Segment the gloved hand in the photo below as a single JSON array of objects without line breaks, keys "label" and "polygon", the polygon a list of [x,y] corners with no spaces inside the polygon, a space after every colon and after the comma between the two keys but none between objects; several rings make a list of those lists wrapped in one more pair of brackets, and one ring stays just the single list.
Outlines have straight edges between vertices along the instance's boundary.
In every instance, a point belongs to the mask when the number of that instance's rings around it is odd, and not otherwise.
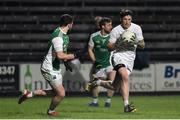
[{"label": "gloved hand", "polygon": [[73,71],[71,66],[70,65],[69,61],[64,61],[64,65],[66,69],[66,71],[68,71],[72,72]]},{"label": "gloved hand", "polygon": [[82,56],[82,52],[79,50],[75,51],[74,54],[75,58],[79,58],[79,60]]}]

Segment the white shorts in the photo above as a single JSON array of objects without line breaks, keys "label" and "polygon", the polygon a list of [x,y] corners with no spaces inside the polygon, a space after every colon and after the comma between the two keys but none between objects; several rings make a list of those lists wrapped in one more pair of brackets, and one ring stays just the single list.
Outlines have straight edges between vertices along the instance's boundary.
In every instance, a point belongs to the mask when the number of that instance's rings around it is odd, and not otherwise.
[{"label": "white shorts", "polygon": [[128,71],[129,71],[128,74],[130,74],[132,72],[134,64],[134,59],[129,59],[127,55],[126,57],[123,53],[117,52],[118,53],[114,53],[112,56],[112,63],[113,67],[114,67],[119,64],[124,64]]},{"label": "white shorts", "polygon": [[62,76],[60,71],[46,71],[41,69],[41,72],[45,80],[49,83],[51,87],[55,88],[59,86],[60,85],[62,85]]},{"label": "white shorts", "polygon": [[113,67],[111,66],[109,66],[105,68],[102,68],[95,73],[96,76],[99,77],[106,79],[107,79],[108,75],[113,69]]}]

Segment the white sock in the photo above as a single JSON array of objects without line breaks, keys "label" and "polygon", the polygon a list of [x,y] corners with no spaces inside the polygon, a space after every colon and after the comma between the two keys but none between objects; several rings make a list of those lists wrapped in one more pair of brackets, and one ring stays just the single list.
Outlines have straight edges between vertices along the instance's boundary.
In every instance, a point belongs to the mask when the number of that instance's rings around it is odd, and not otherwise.
[{"label": "white sock", "polygon": [[93,103],[98,103],[98,98],[93,98]]},{"label": "white sock", "polygon": [[127,100],[124,101],[124,106],[129,105],[129,101]]},{"label": "white sock", "polygon": [[48,109],[48,113],[56,112],[54,111],[56,110],[52,110]]},{"label": "white sock", "polygon": [[106,103],[111,103],[111,98],[107,98],[106,101]]}]

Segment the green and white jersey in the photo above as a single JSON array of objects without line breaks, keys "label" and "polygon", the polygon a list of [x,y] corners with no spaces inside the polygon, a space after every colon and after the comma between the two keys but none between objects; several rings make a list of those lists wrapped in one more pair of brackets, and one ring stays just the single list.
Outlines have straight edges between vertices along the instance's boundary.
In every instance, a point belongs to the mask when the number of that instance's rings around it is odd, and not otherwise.
[{"label": "green and white jersey", "polygon": [[60,70],[60,64],[61,60],[59,60],[56,56],[55,52],[62,51],[66,53],[67,53],[67,49],[69,44],[69,38],[67,34],[63,33],[61,29],[59,28],[61,27],[59,27],[54,30],[54,31],[51,35],[51,39],[48,43],[48,49],[43,62],[41,68],[42,69],[46,71],[50,71],[54,70],[56,71]]},{"label": "green and white jersey", "polygon": [[109,34],[105,36],[102,36],[99,30],[98,32],[96,32],[92,34],[91,35],[88,45],[92,47],[93,49],[93,53],[94,51],[95,58],[98,63],[101,63],[103,69],[104,68],[108,66],[110,66],[110,55],[111,55],[110,51],[109,51],[107,46],[110,36]]}]

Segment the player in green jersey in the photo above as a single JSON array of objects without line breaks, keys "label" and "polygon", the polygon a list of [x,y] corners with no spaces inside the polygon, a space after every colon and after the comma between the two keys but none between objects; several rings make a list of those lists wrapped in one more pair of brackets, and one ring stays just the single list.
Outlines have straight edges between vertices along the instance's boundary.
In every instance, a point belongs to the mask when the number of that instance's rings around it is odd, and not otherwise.
[{"label": "player in green jersey", "polygon": [[[112,26],[112,21],[110,18],[104,17],[100,20],[99,24],[100,30],[92,34],[91,35],[88,45],[88,52],[91,59],[92,60],[94,69],[93,70],[92,75],[95,75],[100,78],[105,79],[109,79],[113,80],[115,75],[115,71],[113,71],[113,67],[111,65],[110,59],[111,53],[108,49],[107,45],[110,37],[109,34],[111,32]],[[100,92],[99,87],[94,87],[92,91],[93,97],[93,101],[88,105],[91,106],[97,107],[99,106],[98,102],[98,98],[99,92]],[[111,90],[107,90],[107,99],[105,103],[105,107],[110,107],[111,105],[111,97],[112,97],[114,93],[115,92]]]},{"label": "player in green jersey", "polygon": [[57,116],[60,114],[59,113],[55,111],[55,109],[65,96],[65,90],[62,84],[62,79],[60,63],[65,61],[65,65],[66,69],[70,69],[71,71],[71,68],[66,61],[74,59],[78,57],[78,54],[67,54],[67,50],[69,43],[69,38],[67,34],[68,31],[72,29],[73,23],[73,17],[67,14],[65,14],[60,17],[60,21],[59,22],[60,26],[55,29],[51,36],[51,38],[49,42],[48,43],[48,47],[47,52],[41,66],[41,72],[45,80],[48,82],[52,89],[50,90],[41,90],[43,89],[33,91],[25,90],[24,91],[23,95],[20,97],[18,103],[20,104],[26,100],[28,98],[30,98],[36,96],[45,96],[50,95],[52,96],[52,100],[50,105],[47,111],[47,114],[51,116]]}]

